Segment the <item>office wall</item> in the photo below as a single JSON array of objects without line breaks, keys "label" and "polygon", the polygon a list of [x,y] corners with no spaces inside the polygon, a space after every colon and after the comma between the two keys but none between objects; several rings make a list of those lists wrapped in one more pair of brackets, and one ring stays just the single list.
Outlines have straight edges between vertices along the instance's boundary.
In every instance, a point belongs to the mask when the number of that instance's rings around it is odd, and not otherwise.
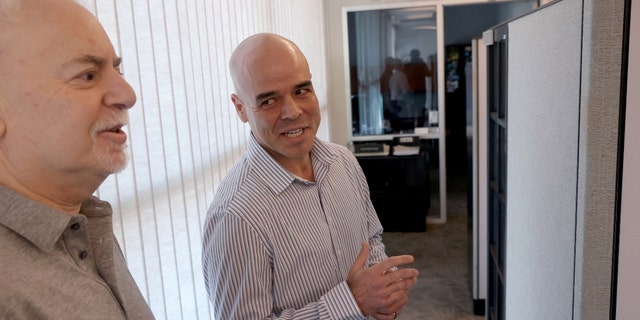
[{"label": "office wall", "polygon": [[525,14],[534,9],[536,4],[532,1],[525,1],[521,2],[497,2],[457,6],[444,6],[444,17],[445,45],[449,45],[470,44],[473,38],[480,36],[483,31],[506,21]]},{"label": "office wall", "polygon": [[509,24],[509,46],[507,216],[506,309],[507,319],[608,319],[610,302],[618,127],[620,92],[623,0],[561,0]]}]

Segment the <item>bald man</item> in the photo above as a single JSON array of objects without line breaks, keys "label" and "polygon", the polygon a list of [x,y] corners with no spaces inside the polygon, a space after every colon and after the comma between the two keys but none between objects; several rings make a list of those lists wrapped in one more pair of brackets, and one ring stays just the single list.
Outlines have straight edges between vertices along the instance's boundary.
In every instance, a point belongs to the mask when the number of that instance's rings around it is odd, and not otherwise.
[{"label": "bald man", "polygon": [[417,282],[418,270],[400,267],[412,262],[414,257],[406,255],[387,258],[381,238],[382,227],[370,200],[367,181],[353,154],[345,147],[317,139],[316,134],[321,120],[318,100],[315,94],[307,61],[300,49],[291,41],[276,34],[260,33],[249,37],[238,45],[230,60],[230,70],[235,89],[231,99],[240,120],[251,128],[248,150],[223,180],[208,211],[204,229],[203,266],[206,286],[217,319],[384,319],[395,319],[408,300],[408,289]]},{"label": "bald man", "polygon": [[0,0],[0,319],[153,319],[153,315],[127,268],[123,255],[112,230],[110,205],[92,196],[102,182],[111,174],[124,168],[128,160],[125,153],[127,136],[122,129],[128,122],[128,110],[136,101],[135,93],[120,73],[120,60],[99,21],[82,6],[71,0]]}]

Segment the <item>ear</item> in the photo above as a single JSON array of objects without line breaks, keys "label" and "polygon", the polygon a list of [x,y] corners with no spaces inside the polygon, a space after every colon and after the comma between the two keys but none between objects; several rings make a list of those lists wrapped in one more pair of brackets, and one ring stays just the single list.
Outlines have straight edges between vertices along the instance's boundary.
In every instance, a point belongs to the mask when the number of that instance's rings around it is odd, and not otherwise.
[{"label": "ear", "polygon": [[6,109],[8,106],[3,98],[4,97],[0,97],[0,138],[2,138],[6,135],[7,127],[7,115]]},{"label": "ear", "polygon": [[246,123],[248,120],[245,107],[243,103],[240,99],[236,94],[232,94],[231,97],[232,102],[234,105],[238,116],[243,123]]}]

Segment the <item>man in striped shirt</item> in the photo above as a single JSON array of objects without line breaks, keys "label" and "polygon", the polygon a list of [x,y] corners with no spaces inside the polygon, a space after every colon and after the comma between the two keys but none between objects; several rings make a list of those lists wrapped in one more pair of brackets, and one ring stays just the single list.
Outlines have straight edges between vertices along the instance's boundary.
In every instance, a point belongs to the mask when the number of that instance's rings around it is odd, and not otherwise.
[{"label": "man in striped shirt", "polygon": [[395,319],[408,300],[408,289],[417,282],[418,270],[411,268],[397,268],[413,261],[410,255],[387,257],[381,239],[382,227],[371,203],[366,179],[353,154],[343,146],[319,140],[316,136],[320,121],[319,103],[315,94],[307,61],[300,49],[289,40],[274,34],[263,33],[251,36],[240,43],[230,58],[230,69],[236,92],[230,96],[239,118],[250,126],[251,132],[248,150],[223,180],[209,209],[204,227],[203,268],[206,286],[216,319],[369,319]]}]

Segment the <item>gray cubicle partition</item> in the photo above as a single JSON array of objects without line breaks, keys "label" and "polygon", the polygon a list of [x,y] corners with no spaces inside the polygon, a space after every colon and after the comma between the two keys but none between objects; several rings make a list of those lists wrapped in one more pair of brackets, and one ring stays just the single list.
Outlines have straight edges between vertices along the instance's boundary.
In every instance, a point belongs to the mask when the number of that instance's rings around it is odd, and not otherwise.
[{"label": "gray cubicle partition", "polygon": [[624,0],[563,0],[554,2],[518,19],[508,22],[508,94],[507,181],[505,295],[506,319],[609,319],[611,302],[617,162],[623,37]]}]

